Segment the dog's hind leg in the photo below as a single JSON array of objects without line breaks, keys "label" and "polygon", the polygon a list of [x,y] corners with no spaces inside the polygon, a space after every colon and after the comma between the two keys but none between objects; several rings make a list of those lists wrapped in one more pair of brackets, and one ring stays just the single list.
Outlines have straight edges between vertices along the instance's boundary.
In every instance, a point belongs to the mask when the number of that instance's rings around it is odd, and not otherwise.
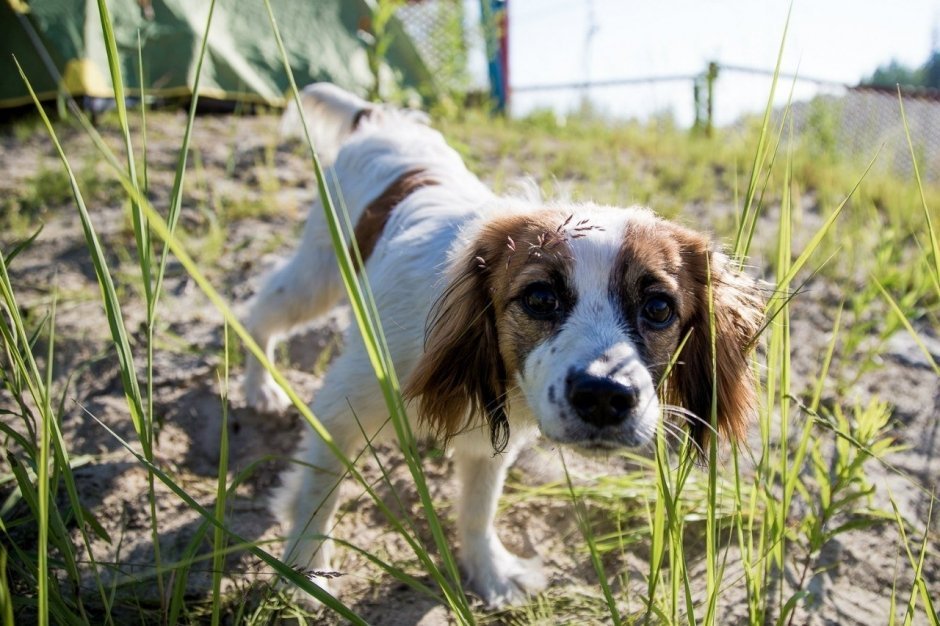
[{"label": "dog's hind leg", "polygon": [[[322,211],[318,203],[312,209],[302,240],[293,257],[270,276],[254,300],[246,322],[246,328],[273,364],[277,336],[285,334],[295,327],[324,314],[341,298],[344,292],[332,246],[322,233],[326,229],[316,211]],[[287,396],[257,359],[249,355],[246,364],[244,387],[247,404],[260,412],[276,412],[285,409],[289,403]]]},{"label": "dog's hind leg", "polygon": [[[254,301],[245,326],[272,363],[276,336],[323,314],[339,300],[344,292],[321,204],[318,200],[311,208],[302,239],[292,259],[270,277]],[[380,115],[379,108],[354,95],[328,83],[315,83],[305,88],[301,95],[309,126],[325,167],[331,163],[342,146],[357,129],[361,120]],[[247,404],[260,412],[278,412],[289,404],[288,398],[257,359],[249,355],[244,382]],[[287,136],[303,134],[299,111],[291,103],[282,120],[282,133]],[[355,222],[364,205],[349,205],[350,218]],[[345,174],[354,180],[363,174],[354,168]],[[334,199],[342,197],[334,186],[330,192]],[[342,174],[327,170],[327,176],[342,177]]]}]

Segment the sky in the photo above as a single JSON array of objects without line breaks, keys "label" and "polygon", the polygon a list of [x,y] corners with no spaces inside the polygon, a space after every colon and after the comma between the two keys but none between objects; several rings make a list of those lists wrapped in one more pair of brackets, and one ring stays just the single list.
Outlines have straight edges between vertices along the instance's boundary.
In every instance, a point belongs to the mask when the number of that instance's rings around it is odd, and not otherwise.
[{"label": "sky", "polygon": [[[709,62],[774,70],[791,2],[782,0],[509,0],[511,85],[519,86],[669,75],[692,75],[701,73]],[[913,67],[920,66],[940,43],[940,0],[794,0],[780,71],[852,85],[892,59]],[[682,125],[691,124],[694,113],[691,81],[646,85],[541,92],[514,92],[511,103],[513,115],[523,115],[537,108],[552,108],[560,112],[577,108],[585,94],[605,115],[642,118],[669,110]],[[771,78],[724,71],[716,82],[716,122],[730,124],[743,113],[763,111],[770,89]],[[840,91],[798,81],[793,98],[806,100],[821,91]],[[784,103],[791,84],[786,80],[779,89],[778,102]]]}]

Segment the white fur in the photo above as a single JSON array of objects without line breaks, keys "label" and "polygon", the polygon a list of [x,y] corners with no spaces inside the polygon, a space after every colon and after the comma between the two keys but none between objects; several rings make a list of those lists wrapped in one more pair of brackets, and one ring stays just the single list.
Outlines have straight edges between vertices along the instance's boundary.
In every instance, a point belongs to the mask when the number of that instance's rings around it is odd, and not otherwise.
[{"label": "white fur", "polygon": [[[442,293],[450,266],[464,255],[485,220],[519,211],[537,211],[537,206],[524,200],[497,199],[467,168],[439,134],[414,116],[388,109],[363,119],[357,130],[352,128],[357,113],[369,104],[331,86],[319,85],[304,90],[321,151],[335,161],[327,173],[333,199],[344,203],[354,224],[368,204],[403,174],[420,168],[438,183],[415,191],[396,207],[365,267],[397,373],[404,381],[422,356],[427,313]],[[616,430],[612,440],[622,445],[639,445],[650,438],[658,411],[652,380],[637,358],[636,349],[618,323],[606,294],[611,265],[624,234],[632,222],[651,219],[647,211],[576,207],[604,229],[572,242],[578,304],[565,330],[529,354],[510,415],[510,441],[504,453],[494,454],[487,430],[482,426],[456,436],[452,443],[457,473],[462,485],[456,516],[462,566],[471,586],[491,605],[513,604],[546,584],[536,560],[523,560],[506,551],[492,526],[507,467],[538,431],[557,441],[592,444],[589,436],[565,425],[559,402],[550,403],[545,391],[551,383],[561,390],[566,370],[573,365],[597,368],[600,357],[637,362],[617,374],[640,388],[646,408],[640,420]],[[327,311],[344,295],[319,200],[313,205],[301,241],[292,259],[270,277],[255,301],[246,324],[256,341],[272,356],[276,336]],[[280,496],[282,522],[289,527],[285,560],[313,570],[329,570],[329,543],[322,540],[331,533],[342,466],[313,431],[307,431],[298,458],[302,464],[286,478]],[[353,324],[342,353],[330,369],[311,407],[341,449],[352,459],[364,447],[363,432],[374,437],[388,417],[357,327]],[[255,359],[249,359],[244,382],[248,404],[264,411],[279,410],[288,404],[283,393]],[[564,358],[549,357],[551,347],[557,347]]]}]

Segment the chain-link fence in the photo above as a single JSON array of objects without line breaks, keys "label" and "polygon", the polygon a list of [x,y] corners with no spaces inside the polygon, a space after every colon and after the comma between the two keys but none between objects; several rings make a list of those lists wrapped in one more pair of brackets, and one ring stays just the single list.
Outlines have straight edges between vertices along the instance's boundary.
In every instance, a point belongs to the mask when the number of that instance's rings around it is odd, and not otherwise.
[{"label": "chain-link fence", "polygon": [[[880,151],[878,163],[882,167],[888,167],[903,175],[913,174],[911,146],[921,175],[924,179],[934,182],[940,181],[940,94],[932,90],[902,90],[900,98],[897,90],[868,87],[854,87],[846,89],[841,95],[819,96],[805,103],[799,103],[792,108],[797,132],[814,133],[831,142],[839,153],[869,159]],[[904,125],[905,118],[911,141],[909,146]],[[904,117],[900,115],[903,102]]]},{"label": "chain-link fence", "polygon": [[[937,90],[918,88],[890,88],[828,84],[817,93],[807,92],[792,103],[789,112],[796,136],[805,138],[815,149],[857,159],[863,164],[878,156],[873,165],[874,169],[886,169],[905,177],[913,176],[914,156],[921,176],[925,181],[940,182],[940,94]],[[784,107],[776,107],[775,123],[779,123]]]},{"label": "chain-link fence", "polygon": [[466,23],[463,0],[421,0],[407,2],[397,9],[396,14],[435,80],[435,88],[446,93],[464,93],[470,88],[470,76],[468,66],[468,53],[477,30]]},{"label": "chain-link fence", "polygon": [[[921,176],[931,182],[940,182],[940,90],[902,88],[900,98],[897,89],[866,87],[781,73],[775,100],[776,122],[792,96],[790,111],[797,135],[812,134],[813,144],[843,155],[856,156],[865,162],[880,152],[875,168],[887,167],[902,175],[912,175],[912,161],[901,112],[902,102],[913,149]],[[646,118],[666,111],[680,124],[705,129],[715,126],[733,126],[743,123],[749,115],[759,115],[763,112],[774,71],[713,63],[699,75],[646,76],[603,81],[547,85],[518,85],[513,88],[514,112],[524,112],[547,107],[559,110],[583,110],[585,105],[613,118]]]}]

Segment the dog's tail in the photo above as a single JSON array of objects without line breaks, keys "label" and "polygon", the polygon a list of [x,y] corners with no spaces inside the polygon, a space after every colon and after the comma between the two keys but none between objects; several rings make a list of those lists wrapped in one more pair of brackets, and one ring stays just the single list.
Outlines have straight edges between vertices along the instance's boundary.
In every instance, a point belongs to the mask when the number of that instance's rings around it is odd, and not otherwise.
[{"label": "dog's tail", "polygon": [[[347,137],[354,132],[362,120],[380,112],[381,108],[361,98],[330,83],[321,82],[309,85],[301,91],[300,98],[311,138],[324,166],[330,165]],[[284,139],[297,138],[305,140],[303,124],[295,99],[291,99],[282,117],[280,124],[280,134]]]}]

